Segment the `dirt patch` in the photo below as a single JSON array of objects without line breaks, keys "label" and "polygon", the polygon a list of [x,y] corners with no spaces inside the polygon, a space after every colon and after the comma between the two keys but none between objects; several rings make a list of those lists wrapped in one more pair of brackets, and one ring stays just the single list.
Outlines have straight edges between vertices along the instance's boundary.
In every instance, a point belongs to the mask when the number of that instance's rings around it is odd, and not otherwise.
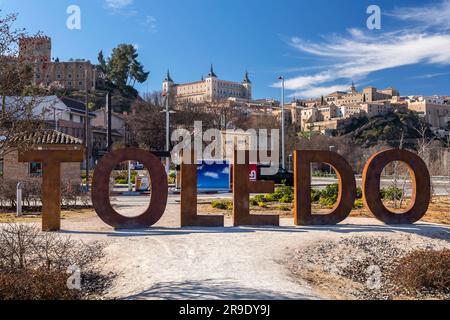
[{"label": "dirt patch", "polygon": [[[435,197],[430,204],[429,209],[427,213],[423,219],[421,219],[421,222],[426,222],[439,224],[450,225],[450,197]],[[374,217],[369,211],[364,208],[356,210],[353,210],[350,217]],[[409,204],[409,200],[403,204],[402,209],[393,210],[388,202],[386,205],[390,210],[398,212],[405,211]]]},{"label": "dirt patch", "polygon": [[410,299],[450,299],[450,288],[442,290],[429,290],[425,288],[413,291],[402,286],[397,279],[398,267],[404,257],[417,250],[436,251],[450,248],[450,236],[447,232],[439,235],[439,239],[431,239],[427,237],[415,235],[399,235],[386,237],[366,236],[353,236],[325,243],[318,243],[296,250],[294,254],[287,259],[285,263],[295,279],[302,281],[307,280],[318,292],[332,299],[385,300]]},{"label": "dirt patch", "polygon": [[[16,217],[16,213],[0,213],[0,223],[37,223],[41,221],[41,213],[29,214],[25,214],[20,217]],[[79,210],[70,210],[61,212],[61,219],[64,220],[69,219],[73,220],[77,220],[96,216],[95,210],[89,209],[81,209]]]},{"label": "dirt patch", "polygon": [[[450,201],[449,197],[435,197],[431,203],[428,211],[425,217],[420,222],[426,222],[446,225],[450,225]],[[293,218],[294,212],[294,204],[286,204],[266,203],[267,207],[265,208],[251,206],[251,214],[274,214],[279,215],[284,218]],[[198,210],[200,214],[221,214],[231,218],[232,210],[223,210],[212,208],[211,203],[202,203],[198,205]],[[374,218],[372,214],[365,208],[356,209],[351,212],[350,217]],[[410,200],[406,199],[401,208],[397,209],[393,209],[392,204],[388,202],[385,203],[386,207],[395,212],[400,213],[405,211],[410,204]],[[317,204],[313,204],[312,209],[315,214],[326,214],[332,210]]]}]

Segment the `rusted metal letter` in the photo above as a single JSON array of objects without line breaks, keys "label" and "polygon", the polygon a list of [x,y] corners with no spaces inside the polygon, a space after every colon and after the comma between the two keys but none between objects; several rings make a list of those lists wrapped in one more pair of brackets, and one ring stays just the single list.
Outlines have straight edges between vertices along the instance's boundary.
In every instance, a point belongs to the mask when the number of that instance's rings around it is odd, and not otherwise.
[{"label": "rusted metal letter", "polygon": [[[168,197],[168,181],[166,172],[160,160],[155,155],[150,152],[134,148],[126,148],[108,154],[103,157],[97,166],[94,173],[92,189],[92,202],[95,210],[100,218],[107,224],[117,229],[137,229],[150,227],[160,220],[165,211]],[[110,203],[109,196],[109,184],[110,174],[118,164],[130,160],[136,160],[143,164],[149,173],[151,182],[151,201],[149,206],[143,214],[137,217],[126,217],[121,215],[113,209]]]},{"label": "rusted metal letter", "polygon": [[61,227],[61,163],[71,163],[82,162],[84,157],[84,152],[82,149],[74,150],[31,150],[23,152],[19,152],[19,162],[38,162],[42,163],[42,231],[46,232],[55,231],[59,231]]},{"label": "rusted metal letter", "polygon": [[[411,224],[421,220],[428,210],[431,198],[431,180],[429,172],[425,163],[419,156],[409,151],[397,149],[394,149],[380,152],[372,156],[368,161],[364,169],[363,176],[363,197],[366,208],[372,212],[376,218],[387,224]],[[395,161],[404,162],[407,166],[412,179],[412,186],[413,192],[410,207],[402,214],[396,214],[387,209],[383,204],[380,193],[380,184],[382,171],[388,164]]]},{"label": "rusted metal letter", "polygon": [[[294,160],[295,208],[294,218],[295,220],[295,225],[334,225],[339,223],[346,219],[350,214],[356,198],[356,183],[354,174],[352,168],[344,158],[336,153],[328,151],[314,151],[308,150],[306,151],[295,151]],[[339,192],[337,202],[331,213],[324,215],[312,214],[311,201],[311,163],[325,163],[331,165],[337,174],[339,186]]]},{"label": "rusted metal letter", "polygon": [[[271,226],[279,226],[279,215],[251,215],[250,210],[249,199],[250,193],[269,193],[274,192],[274,182],[268,181],[250,181],[249,174],[250,169],[249,164],[249,151],[240,151],[234,150],[233,178],[233,226],[265,226],[263,225]],[[245,164],[239,164],[238,157],[238,152],[245,152]]]},{"label": "rusted metal letter", "polygon": [[181,204],[180,213],[181,227],[224,227],[224,216],[206,215],[197,216],[197,162],[195,150],[192,148],[190,156],[188,155],[182,154],[181,174]]}]

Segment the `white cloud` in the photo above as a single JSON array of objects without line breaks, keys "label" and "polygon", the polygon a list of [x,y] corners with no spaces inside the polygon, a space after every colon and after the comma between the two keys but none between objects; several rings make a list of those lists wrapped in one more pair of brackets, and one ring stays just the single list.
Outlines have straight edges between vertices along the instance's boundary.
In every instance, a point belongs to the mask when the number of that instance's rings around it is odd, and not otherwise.
[{"label": "white cloud", "polygon": [[413,79],[429,79],[437,77],[445,76],[450,74],[450,72],[443,72],[441,73],[435,73],[425,74],[413,77],[415,78]]},{"label": "white cloud", "polygon": [[300,90],[295,93],[294,96],[299,96],[308,98],[312,98],[324,96],[337,91],[348,91],[349,87],[349,85],[345,84],[341,85],[323,86],[316,86],[303,89],[305,90]]},{"label": "white cloud", "polygon": [[112,9],[116,9],[115,10],[124,8],[133,4],[134,0],[105,0],[106,6]]},{"label": "white cloud", "polygon": [[150,32],[155,33],[157,32],[156,18],[150,15],[147,15],[145,19],[143,24],[145,28],[149,30]]},{"label": "white cloud", "polygon": [[450,30],[450,0],[445,0],[441,2],[433,5],[422,6],[420,7],[401,7],[396,9],[391,12],[387,13],[388,16],[391,16],[401,20],[408,21],[413,21],[421,23],[422,27],[431,28],[437,28],[443,30]]},{"label": "white cloud", "polygon": [[[362,80],[372,73],[383,70],[418,64],[433,65],[450,65],[450,33],[441,30],[433,32],[422,28],[415,28],[411,27],[383,33],[376,33],[355,29],[348,29],[348,34],[341,36],[332,35],[321,42],[308,42],[296,37],[290,39],[289,44],[302,53],[315,57],[320,65],[333,63],[333,65],[325,70],[312,74],[302,75],[289,79],[285,83],[287,89],[294,91],[293,96],[312,97],[317,97],[321,95],[348,88],[352,80],[357,81]],[[436,12],[437,8],[444,10],[443,16],[450,14],[450,0],[448,0],[438,6],[421,10],[428,12],[428,16]],[[409,10],[403,10],[404,17],[412,17],[416,9],[412,8]],[[448,23],[450,27],[450,17],[446,21],[440,20],[439,24],[442,28]],[[418,21],[420,15],[416,14],[411,20]],[[279,87],[280,83],[274,83],[272,87]]]},{"label": "white cloud", "polygon": [[208,172],[204,173],[204,176],[207,177],[214,179],[219,179],[219,174],[214,172]]}]

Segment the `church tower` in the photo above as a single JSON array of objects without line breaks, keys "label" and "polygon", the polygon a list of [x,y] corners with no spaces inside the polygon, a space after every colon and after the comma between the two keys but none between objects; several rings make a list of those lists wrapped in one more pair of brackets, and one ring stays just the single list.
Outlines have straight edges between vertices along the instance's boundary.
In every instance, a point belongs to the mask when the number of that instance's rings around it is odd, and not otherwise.
[{"label": "church tower", "polygon": [[162,87],[163,94],[171,93],[170,92],[171,90],[174,85],[174,83],[170,75],[170,73],[168,69],[166,77],[163,82],[163,89]]},{"label": "church tower", "polygon": [[249,80],[249,76],[248,71],[246,71],[242,85],[244,89],[244,93],[245,99],[252,100],[252,84],[250,78]]}]

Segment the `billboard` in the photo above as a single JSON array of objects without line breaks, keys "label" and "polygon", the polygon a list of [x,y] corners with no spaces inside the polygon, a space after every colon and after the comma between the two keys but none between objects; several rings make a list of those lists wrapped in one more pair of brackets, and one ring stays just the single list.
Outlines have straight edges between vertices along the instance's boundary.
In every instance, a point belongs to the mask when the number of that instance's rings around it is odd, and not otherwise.
[{"label": "billboard", "polygon": [[230,165],[228,162],[213,163],[202,161],[198,163],[197,173],[198,187],[199,191],[230,191],[231,180]]}]

